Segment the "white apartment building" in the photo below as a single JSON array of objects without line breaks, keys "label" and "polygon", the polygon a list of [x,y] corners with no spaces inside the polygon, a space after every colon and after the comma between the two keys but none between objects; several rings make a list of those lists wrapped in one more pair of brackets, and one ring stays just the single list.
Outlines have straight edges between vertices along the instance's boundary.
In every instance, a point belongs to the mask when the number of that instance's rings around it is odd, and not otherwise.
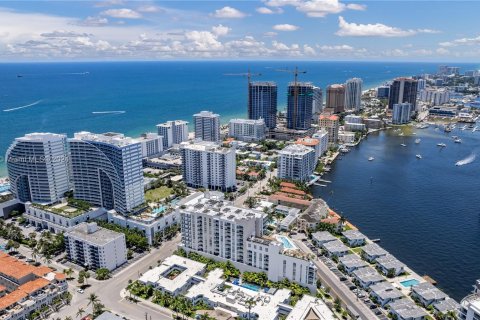
[{"label": "white apartment building", "polygon": [[328,132],[325,130],[323,129],[318,131],[312,135],[312,138],[319,140],[320,144],[320,155],[321,155],[325,154],[328,149],[329,140],[328,139]]},{"label": "white apartment building", "polygon": [[30,224],[37,228],[40,228],[55,233],[68,232],[75,226],[83,222],[86,222],[105,216],[107,211],[103,208],[91,208],[87,211],[85,211],[69,206],[67,202],[63,202],[47,206],[35,204],[30,202],[25,202],[25,214],[24,216]]},{"label": "white apartment building", "polygon": [[294,143],[298,145],[303,145],[311,148],[315,150],[315,157],[316,157],[315,161],[315,165],[321,155],[321,149],[320,140],[316,139],[318,138],[302,137],[304,138],[300,138]]},{"label": "white apartment building", "polygon": [[346,122],[344,125],[344,127],[345,131],[349,131],[353,132],[360,131],[365,131],[366,129],[366,125],[362,123],[352,123]]},{"label": "white apartment building", "polygon": [[200,113],[194,114],[194,124],[195,138],[200,139],[204,141],[208,141],[219,142],[220,140],[220,118],[219,114],[215,114],[209,111],[201,111]]},{"label": "white apartment building", "polygon": [[65,244],[68,259],[82,266],[87,266],[93,270],[101,268],[106,268],[111,271],[124,264],[127,260],[127,252],[125,234],[98,227],[96,223],[81,223],[65,234]]},{"label": "white apartment building", "polygon": [[315,150],[307,146],[295,144],[296,145],[290,145],[278,152],[278,178],[299,181],[308,181],[314,170],[317,158],[315,154]]},{"label": "white apartment building", "polygon": [[363,118],[361,116],[351,115],[347,115],[344,120],[345,120],[346,123],[362,124],[363,122]]},{"label": "white apartment building", "polygon": [[53,203],[62,198],[65,192],[69,190],[69,182],[67,140],[65,135],[49,133],[30,133],[22,137],[16,138],[7,151],[5,156],[8,173],[11,185],[11,191],[17,199],[23,202],[29,201],[33,202],[46,204]]},{"label": "white apartment building", "polygon": [[434,106],[442,105],[448,103],[450,100],[450,93],[448,90],[444,89],[425,89],[420,91],[419,98],[421,101],[430,103]]},{"label": "white apartment building", "polygon": [[477,280],[474,289],[473,293],[467,296],[462,300],[460,304],[461,306],[459,314],[459,319],[466,320],[476,320],[480,319],[480,280]]},{"label": "white apartment building", "polygon": [[[265,272],[271,281],[277,281],[286,278],[316,291],[316,268],[308,256],[302,254],[288,238],[280,239],[263,237],[267,215],[259,211],[236,207],[230,202],[224,200],[222,192],[206,192],[193,194],[182,201],[179,208],[181,218],[182,234],[182,242],[181,247],[188,251],[194,251],[211,258],[222,261],[230,261],[242,271]],[[286,248],[285,242],[289,242]]]},{"label": "white apartment building", "polygon": [[255,120],[251,119],[231,119],[229,122],[229,136],[234,138],[238,140],[250,142],[253,141],[260,141],[265,139],[265,135],[266,129],[265,121],[262,119]]},{"label": "white apartment building", "polygon": [[147,133],[140,135],[142,136],[133,140],[141,144],[142,156],[143,158],[147,158],[156,156],[160,155],[163,151],[163,136],[161,136],[156,133]]},{"label": "white apartment building", "polygon": [[357,111],[361,109],[361,105],[362,87],[363,81],[359,78],[353,78],[347,80],[345,84],[345,109],[349,110],[353,110]]},{"label": "white apartment building", "polygon": [[222,147],[213,142],[203,141],[202,142],[190,143],[185,142],[180,145],[180,149],[182,157],[183,180],[189,187],[212,189],[226,191],[233,191],[236,187],[236,162],[235,149]]},{"label": "white apartment building", "polygon": [[409,103],[400,103],[398,104],[394,104],[393,106],[392,119],[392,124],[404,124],[410,122],[412,105]]},{"label": "white apartment building", "polygon": [[417,91],[420,91],[425,89],[426,87],[426,83],[427,83],[425,79],[418,79],[417,84]]},{"label": "white apartment building", "polygon": [[74,190],[74,197],[89,202],[90,204],[106,208],[107,210],[114,209],[118,212],[124,214],[132,212],[135,207],[144,202],[143,173],[141,144],[130,138],[118,133],[112,133],[96,134],[88,132],[74,133],[74,138],[69,139],[71,170],[71,174]]},{"label": "white apartment building", "polygon": [[180,143],[188,140],[188,122],[181,120],[176,120],[174,121],[168,121],[162,124],[157,124],[158,135],[163,136],[163,148],[166,149],[171,148],[175,144],[180,144]]}]

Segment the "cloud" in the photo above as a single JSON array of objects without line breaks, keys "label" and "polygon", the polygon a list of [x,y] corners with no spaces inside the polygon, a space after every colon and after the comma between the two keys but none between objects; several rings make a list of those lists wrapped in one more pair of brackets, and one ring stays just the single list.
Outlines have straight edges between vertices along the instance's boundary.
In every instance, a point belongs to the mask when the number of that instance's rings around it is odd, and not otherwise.
[{"label": "cloud", "polygon": [[348,51],[350,52],[354,50],[354,49],[352,46],[348,45],[323,45],[317,47],[322,51],[332,51],[336,52],[341,51]]},{"label": "cloud", "polygon": [[446,55],[450,53],[451,52],[447,49],[443,48],[437,48],[436,51],[436,53],[442,55]]},{"label": "cloud", "polygon": [[271,32],[266,32],[262,35],[265,37],[273,37],[278,35],[278,34],[277,32],[269,31]]},{"label": "cloud", "polygon": [[295,31],[299,29],[299,27],[294,25],[288,24],[278,24],[273,26],[273,29],[279,31]]},{"label": "cloud", "polygon": [[306,44],[303,46],[303,50],[305,54],[311,56],[315,56],[316,54],[316,52],[314,48]]},{"label": "cloud", "polygon": [[231,30],[229,27],[224,26],[221,24],[220,24],[217,26],[212,27],[212,31],[215,35],[220,36],[224,36],[228,34]]},{"label": "cloud", "polygon": [[365,10],[366,6],[364,5],[352,3],[346,5],[338,0],[268,0],[264,3],[268,6],[272,7],[293,6],[297,10],[305,14],[309,17],[319,18],[327,16],[329,14],[337,14],[342,12],[346,10]]},{"label": "cloud", "polygon": [[394,27],[379,23],[371,24],[364,24],[350,23],[345,20],[341,15],[339,18],[339,30],[335,34],[339,36],[367,37],[403,37],[412,36],[419,33],[437,33],[439,32],[434,30],[428,29],[410,29],[406,30]]},{"label": "cloud", "polygon": [[69,31],[59,30],[60,31],[56,31],[45,33],[41,33],[40,35],[41,37],[50,38],[60,38],[79,37],[86,37],[90,36],[89,34],[85,33],[78,33],[73,31]]},{"label": "cloud", "polygon": [[89,16],[83,20],[76,23],[74,23],[80,26],[104,26],[108,24],[108,19],[104,17],[95,17]]},{"label": "cloud", "polygon": [[242,18],[246,17],[246,14],[242,12],[237,9],[227,6],[224,7],[220,9],[214,11],[216,12],[213,15],[214,17],[219,18],[235,19]]},{"label": "cloud", "polygon": [[267,7],[258,7],[260,8],[256,8],[256,12],[260,13],[261,14],[270,14],[268,15],[275,14],[279,14],[283,13],[283,9],[279,8],[271,9]]},{"label": "cloud", "polygon": [[102,12],[100,13],[104,15],[114,18],[133,19],[138,19],[142,18],[142,15],[138,12],[131,9],[126,8],[123,8],[119,9],[109,9]]},{"label": "cloud", "polygon": [[443,42],[439,43],[440,46],[445,47],[465,46],[472,45],[480,45],[480,36],[476,36],[478,37],[468,38],[464,38],[456,39],[452,41]]},{"label": "cloud", "polygon": [[157,6],[153,5],[143,5],[145,6],[141,6],[136,9],[138,12],[149,13],[163,12],[164,10]]},{"label": "cloud", "polygon": [[97,7],[108,7],[113,6],[125,4],[123,0],[108,0],[106,1],[100,1],[96,2],[94,6]]}]

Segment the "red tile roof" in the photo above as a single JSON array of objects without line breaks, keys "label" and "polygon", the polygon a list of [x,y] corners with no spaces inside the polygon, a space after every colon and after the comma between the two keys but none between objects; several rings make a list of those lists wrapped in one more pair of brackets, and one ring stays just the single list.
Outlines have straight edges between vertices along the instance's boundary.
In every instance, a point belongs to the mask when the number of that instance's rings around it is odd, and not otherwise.
[{"label": "red tile roof", "polygon": [[338,121],[339,119],[339,117],[335,115],[320,115],[320,120],[327,119],[333,121]]},{"label": "red tile roof", "polygon": [[27,294],[22,291],[16,290],[0,298],[0,311],[4,310],[18,302],[27,297]]},{"label": "red tile roof", "polygon": [[281,182],[280,185],[281,187],[296,188],[298,187],[295,184],[287,182]]},{"label": "red tile roof", "polygon": [[38,278],[36,279],[28,282],[22,285],[17,288],[17,291],[21,291],[29,295],[33,293],[34,293],[50,284],[50,281],[47,280],[43,278]]}]

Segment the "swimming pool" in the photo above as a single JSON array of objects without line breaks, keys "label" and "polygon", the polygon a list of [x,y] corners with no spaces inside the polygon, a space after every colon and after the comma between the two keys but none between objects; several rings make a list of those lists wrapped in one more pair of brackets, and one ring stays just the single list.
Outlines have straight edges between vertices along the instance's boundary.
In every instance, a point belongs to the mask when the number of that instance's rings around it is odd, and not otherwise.
[{"label": "swimming pool", "polygon": [[403,287],[407,288],[411,287],[420,283],[418,280],[414,279],[408,279],[410,280],[405,280],[400,282],[400,283]]},{"label": "swimming pool", "polygon": [[234,279],[232,282],[232,284],[240,286],[253,291],[258,292],[262,290],[263,289],[259,286],[254,284],[243,282],[245,283],[239,284],[239,279]]},{"label": "swimming pool", "polygon": [[283,245],[285,249],[295,249],[297,248],[289,238],[284,236],[277,236],[277,238]]},{"label": "swimming pool", "polygon": [[0,193],[7,191],[11,190],[10,189],[10,184],[6,183],[7,184],[0,184]]},{"label": "swimming pool", "polygon": [[167,207],[165,206],[160,206],[162,207],[155,208],[151,211],[156,215],[157,215],[164,212],[165,211]]}]

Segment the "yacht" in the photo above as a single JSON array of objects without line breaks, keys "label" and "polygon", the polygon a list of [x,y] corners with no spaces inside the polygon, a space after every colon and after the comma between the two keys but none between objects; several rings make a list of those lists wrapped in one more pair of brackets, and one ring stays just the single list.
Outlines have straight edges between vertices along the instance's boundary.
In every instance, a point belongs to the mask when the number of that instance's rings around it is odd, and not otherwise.
[{"label": "yacht", "polygon": [[446,147],[446,144],[444,143],[437,143],[437,146],[442,147]]},{"label": "yacht", "polygon": [[370,157],[369,156],[368,161],[372,161],[376,158],[373,157]]},{"label": "yacht", "polygon": [[418,159],[422,159],[422,156],[420,154],[416,154],[416,158]]},{"label": "yacht", "polygon": [[458,138],[453,141],[456,143],[461,143],[462,141],[462,140]]},{"label": "yacht", "polygon": [[402,143],[401,145],[402,147],[406,147],[406,144]]},{"label": "yacht", "polygon": [[478,126],[475,126],[472,131],[473,132],[477,131],[478,130]]},{"label": "yacht", "polygon": [[421,139],[416,139],[415,142],[415,144],[419,144],[421,141]]}]

